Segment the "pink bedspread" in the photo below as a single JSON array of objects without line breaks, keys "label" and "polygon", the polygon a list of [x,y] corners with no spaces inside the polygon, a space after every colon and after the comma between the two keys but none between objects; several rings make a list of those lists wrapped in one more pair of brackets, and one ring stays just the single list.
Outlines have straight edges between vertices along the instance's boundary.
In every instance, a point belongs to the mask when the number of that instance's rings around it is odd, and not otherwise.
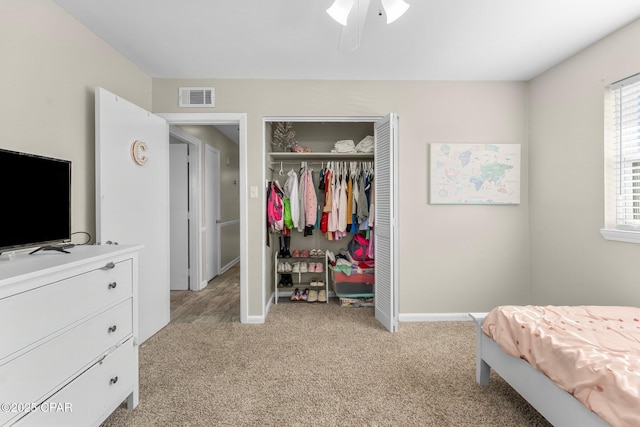
[{"label": "pink bedspread", "polygon": [[490,337],[507,353],[525,360],[575,397],[612,426],[640,426],[640,309],[633,307],[593,306],[502,306],[492,310],[484,319],[482,329]]}]

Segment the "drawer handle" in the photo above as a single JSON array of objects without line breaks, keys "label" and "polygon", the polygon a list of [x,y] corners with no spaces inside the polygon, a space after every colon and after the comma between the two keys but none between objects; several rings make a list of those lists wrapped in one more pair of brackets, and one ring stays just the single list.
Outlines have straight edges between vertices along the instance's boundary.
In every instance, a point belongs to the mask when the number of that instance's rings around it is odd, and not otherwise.
[{"label": "drawer handle", "polygon": [[108,284],[108,289],[115,289],[117,287],[117,283],[116,282],[112,282]]},{"label": "drawer handle", "polygon": [[104,267],[101,268],[104,270],[112,269],[115,268],[115,263],[111,262],[107,263]]},{"label": "drawer handle", "polygon": [[110,333],[112,333],[116,331],[117,327],[118,326],[114,325],[110,327],[109,326],[108,331]]},{"label": "drawer handle", "polygon": [[112,385],[116,383],[117,383],[118,379],[118,377],[116,376],[110,379],[110,385]]}]

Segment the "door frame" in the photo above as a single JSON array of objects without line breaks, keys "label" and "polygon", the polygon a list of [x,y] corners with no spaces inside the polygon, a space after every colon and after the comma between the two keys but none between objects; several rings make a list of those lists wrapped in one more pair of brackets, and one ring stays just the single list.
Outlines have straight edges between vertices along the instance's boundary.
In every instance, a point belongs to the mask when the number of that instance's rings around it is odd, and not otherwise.
[{"label": "door frame", "polygon": [[[211,203],[214,207],[213,217],[212,222],[207,222],[207,215],[203,218],[205,234],[205,240],[207,245],[211,236],[208,236],[210,225],[214,233],[213,245],[215,248],[215,256],[213,260],[213,275],[209,274],[204,275],[207,282],[220,274],[220,254],[221,252],[220,225],[220,151],[211,145],[205,145],[204,160],[205,169],[204,174],[206,179],[207,169],[207,151],[214,153],[217,161],[212,183],[205,180],[204,190],[205,188],[203,204],[207,206],[207,198],[212,197]],[[205,244],[205,254],[208,260],[210,256]],[[204,271],[207,272],[207,260],[204,263]],[[209,184],[213,184],[211,189]]]},{"label": "door frame", "polygon": [[246,189],[247,175],[247,117],[246,113],[153,113],[162,118],[170,125],[216,125],[233,124],[238,125],[239,131],[239,193],[240,215],[240,323],[249,323],[248,308],[248,259],[247,222],[248,218],[247,205],[247,193]]},{"label": "door frame", "polygon": [[174,125],[169,125],[169,134],[179,140],[185,143],[189,146],[189,217],[190,224],[189,231],[189,249],[190,251],[189,264],[190,290],[202,290],[208,283],[204,280],[201,268],[202,247],[201,230],[202,230],[201,205],[200,197],[202,185],[201,168],[201,163],[202,141]]},{"label": "door frame", "polygon": [[[262,156],[265,161],[263,163],[262,176],[267,180],[266,170],[267,146],[266,124],[270,122],[332,122],[336,123],[341,122],[369,122],[374,125],[384,119],[386,115],[381,116],[263,116],[262,125],[263,140],[262,149]],[[391,249],[394,253],[393,265],[390,265],[394,272],[392,278],[393,282],[391,291],[394,296],[394,304],[392,316],[396,325],[399,317],[399,281],[397,260],[399,248],[398,243],[398,229],[393,218],[394,224],[391,232],[394,233],[393,244]],[[265,302],[267,294],[271,292],[271,275],[267,270],[268,266],[274,262],[271,257],[267,252],[267,240],[266,233],[263,233],[262,242],[262,287],[263,291],[262,298]],[[398,177],[397,163],[394,168],[393,182],[395,209],[397,215]],[[269,298],[263,310],[265,320],[270,309],[273,298]],[[266,217],[266,190],[263,194],[262,209],[262,218]],[[395,146],[396,154],[399,141],[396,133]],[[397,162],[397,156],[393,159]],[[397,117],[396,113],[392,114]]]}]

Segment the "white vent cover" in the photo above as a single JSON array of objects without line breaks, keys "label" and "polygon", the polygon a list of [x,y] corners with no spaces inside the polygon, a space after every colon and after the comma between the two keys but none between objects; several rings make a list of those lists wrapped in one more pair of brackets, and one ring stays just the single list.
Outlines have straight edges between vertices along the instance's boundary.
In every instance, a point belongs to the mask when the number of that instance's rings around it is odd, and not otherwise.
[{"label": "white vent cover", "polygon": [[215,107],[215,89],[212,87],[183,87],[179,89],[179,107]]}]

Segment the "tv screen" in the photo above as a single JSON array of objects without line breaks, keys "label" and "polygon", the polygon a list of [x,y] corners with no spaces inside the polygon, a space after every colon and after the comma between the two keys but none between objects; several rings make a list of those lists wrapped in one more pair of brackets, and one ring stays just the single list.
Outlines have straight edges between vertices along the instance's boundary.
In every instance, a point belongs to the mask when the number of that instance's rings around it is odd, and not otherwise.
[{"label": "tv screen", "polygon": [[49,245],[70,240],[71,232],[71,162],[64,160],[0,149],[0,252],[14,249]]}]

